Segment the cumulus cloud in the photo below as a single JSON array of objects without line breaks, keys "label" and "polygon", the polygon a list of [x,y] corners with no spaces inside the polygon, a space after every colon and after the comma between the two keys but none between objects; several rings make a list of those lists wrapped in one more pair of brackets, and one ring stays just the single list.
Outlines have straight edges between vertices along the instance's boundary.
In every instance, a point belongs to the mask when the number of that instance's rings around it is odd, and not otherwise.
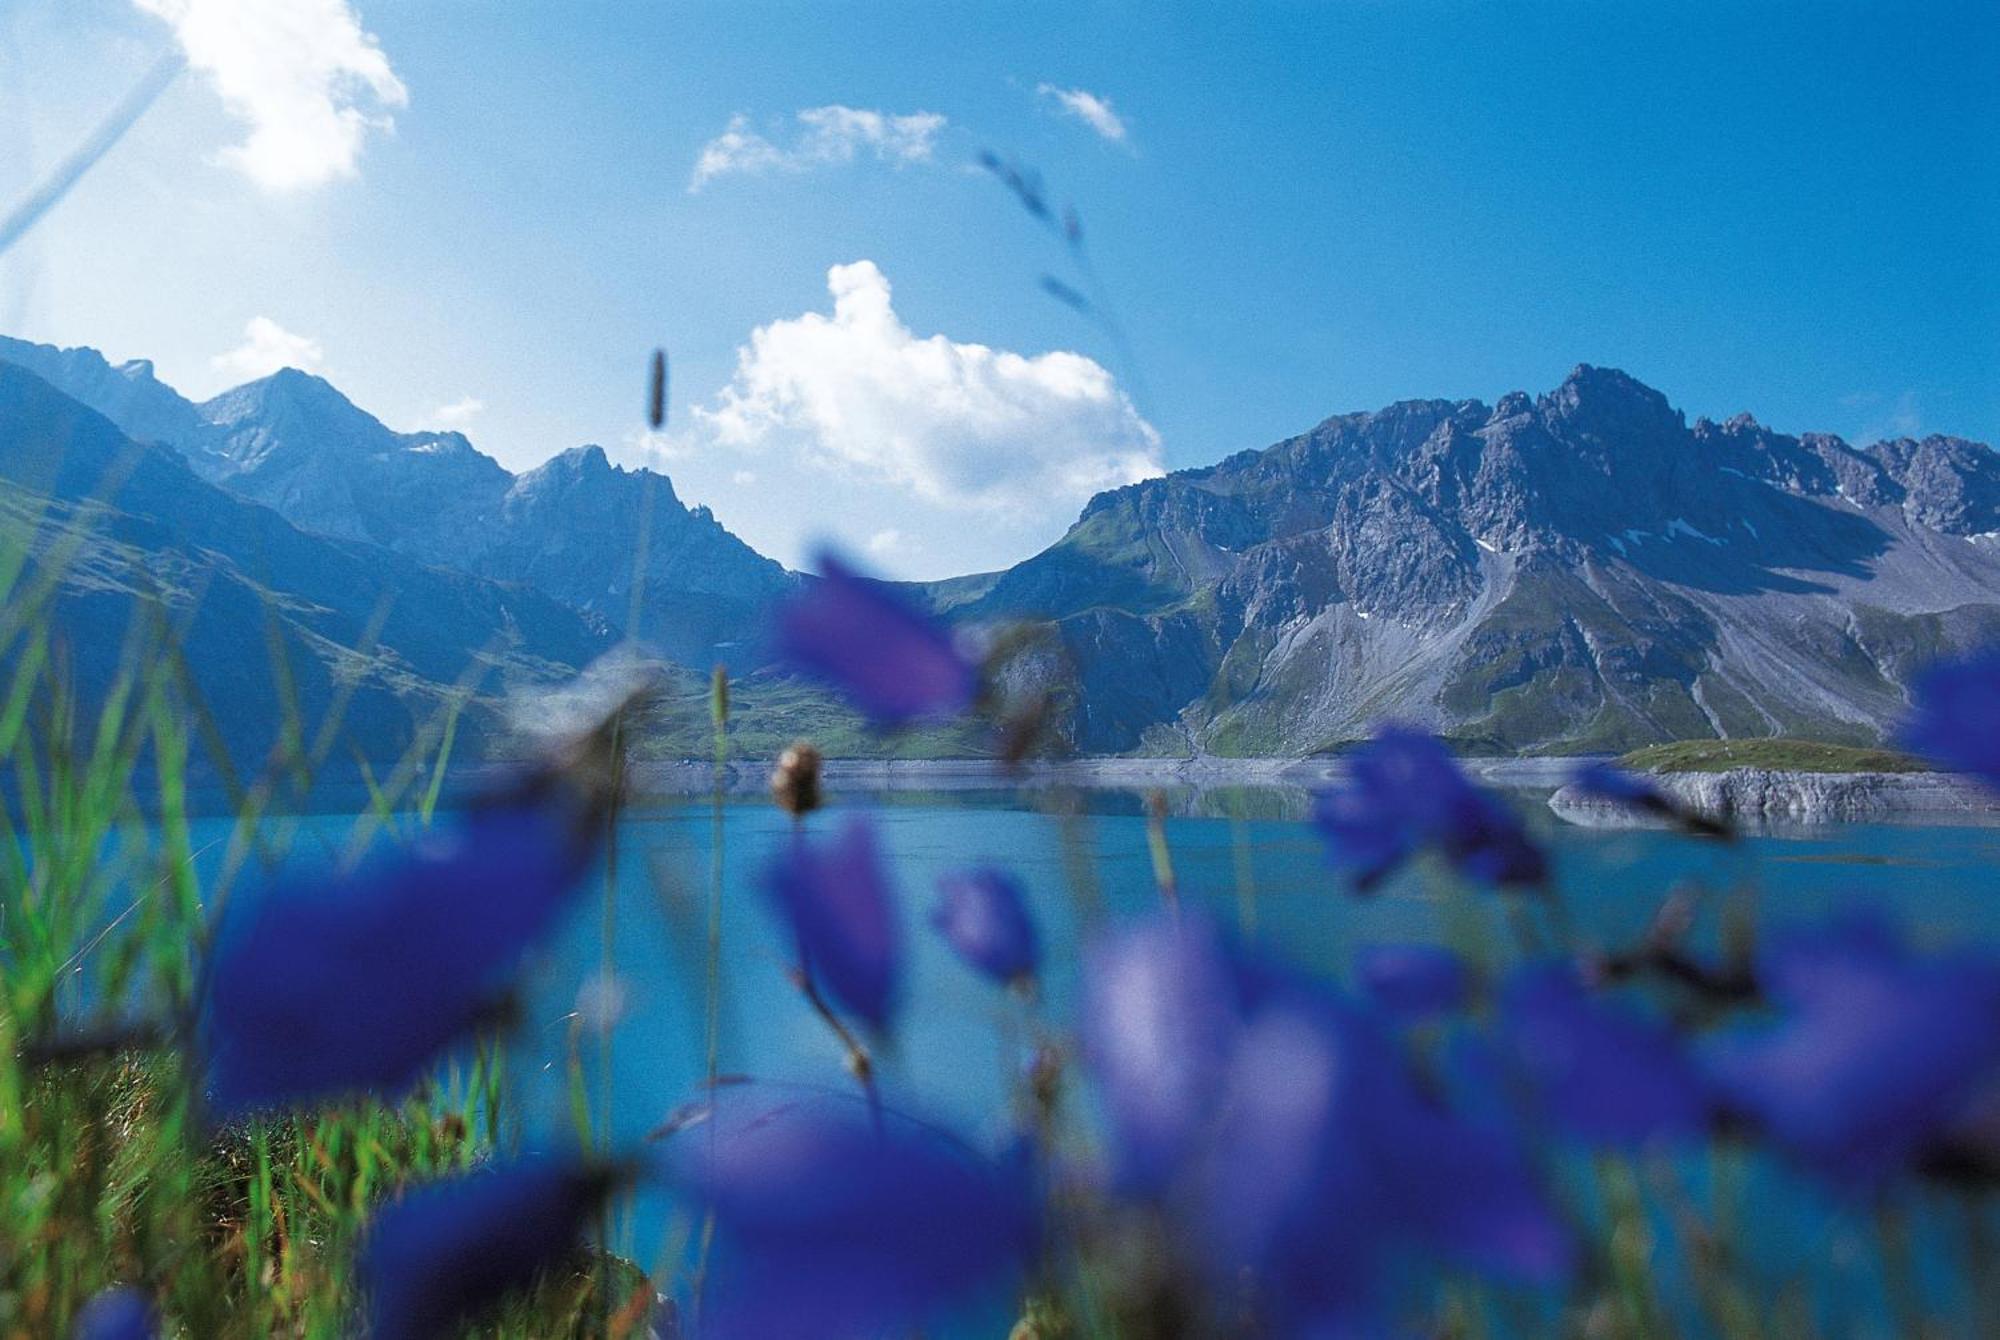
[{"label": "cumulus cloud", "polygon": [[871,534],[865,543],[866,550],[872,555],[879,557],[894,554],[905,547],[907,542],[904,533],[898,529],[892,527],[878,530]]},{"label": "cumulus cloud", "polygon": [[320,367],[324,360],[323,349],[317,340],[288,331],[271,319],[260,315],[246,323],[244,344],[211,358],[211,366],[233,382],[256,380],[288,366],[310,371]]},{"label": "cumulus cloud", "polygon": [[1063,113],[1083,123],[1104,139],[1116,143],[1125,143],[1128,135],[1128,126],[1114,109],[1110,100],[1082,89],[1065,89],[1049,83],[1041,83],[1037,89],[1038,95],[1054,102]]},{"label": "cumulus cloud", "polygon": [[718,444],[754,450],[780,445],[835,473],[898,486],[935,505],[1043,517],[1076,507],[1093,493],[1162,473],[1159,439],[1102,365],[1078,353],[1058,351],[1029,356],[912,332],[893,309],[889,282],[873,262],[863,260],[829,270],[832,315],[813,312],[761,326],[740,351],[733,379],[710,407],[695,410],[696,421]]},{"label": "cumulus cloud", "polygon": [[925,111],[896,116],[873,110],[831,105],[798,111],[800,129],[788,146],[775,143],[751,127],[748,118],[740,114],[732,118],[726,130],[701,149],[688,189],[695,193],[714,178],[732,174],[757,174],[775,171],[793,172],[849,164],[864,153],[898,166],[932,160],[937,137],[947,124],[946,117]]},{"label": "cumulus cloud", "polygon": [[189,65],[206,77],[230,112],[248,127],[247,139],[222,151],[221,159],[275,192],[309,187],[354,174],[362,144],[370,132],[392,127],[387,109],[405,105],[408,93],[373,36],[364,30],[349,0],[132,0],[137,7],[170,23]]},{"label": "cumulus cloud", "polygon": [[486,409],[485,402],[475,397],[465,396],[455,401],[441,405],[431,411],[427,421],[438,426],[449,428],[458,428],[470,422]]}]

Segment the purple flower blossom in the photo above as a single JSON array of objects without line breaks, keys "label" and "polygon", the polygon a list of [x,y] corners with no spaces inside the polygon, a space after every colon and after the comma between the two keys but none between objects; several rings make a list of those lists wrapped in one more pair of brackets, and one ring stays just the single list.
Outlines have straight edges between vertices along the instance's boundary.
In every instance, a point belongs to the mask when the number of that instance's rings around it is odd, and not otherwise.
[{"label": "purple flower blossom", "polygon": [[211,1113],[220,1120],[252,1111],[369,1092],[393,1097],[418,1079],[441,1050],[477,1024],[505,995],[525,949],[552,928],[594,855],[593,832],[566,802],[551,795],[477,807],[460,820],[425,836],[413,849],[374,860],[352,874],[282,882],[231,903],[217,927],[196,1029]]},{"label": "purple flower blossom", "polygon": [[984,867],[944,875],[939,881],[939,896],[933,910],[932,924],[965,962],[997,981],[1007,983],[1034,976],[1039,966],[1039,941],[1019,881],[1003,869]]},{"label": "purple flower blossom", "polygon": [[1470,1124],[1419,1092],[1394,1041],[1365,1013],[1330,992],[1230,950],[1206,922],[1194,921],[1144,926],[1097,949],[1086,976],[1084,1059],[1098,1085],[1114,1157],[1114,1188],[1166,1212],[1225,1315],[1252,1299],[1266,1331],[1291,1335],[1321,1324],[1366,1330],[1379,1321],[1387,1281],[1401,1262],[1453,1264],[1528,1283],[1553,1283],[1569,1271],[1572,1244],[1514,1144],[1500,1127]]},{"label": "purple flower blossom", "polygon": [[1947,769],[1971,774],[2000,789],[2000,648],[1993,648],[1965,660],[1936,665],[1917,678],[1913,687],[1914,710],[1898,736],[1902,745]]},{"label": "purple flower blossom", "polygon": [[1423,848],[1435,848],[1463,875],[1483,882],[1505,885],[1541,883],[1548,871],[1544,856],[1527,837],[1521,823],[1503,804],[1467,780],[1441,742],[1423,733],[1390,726],[1347,758],[1348,786],[1323,792],[1316,798],[1313,819],[1326,841],[1332,864],[1348,873],[1357,892],[1370,892],[1407,859]]},{"label": "purple flower blossom", "polygon": [[1362,947],[1355,955],[1355,977],[1363,996],[1393,1018],[1409,1021],[1452,1011],[1464,1004],[1468,991],[1468,976],[1464,962],[1450,950],[1428,944],[1387,944]]},{"label": "purple flower blossom", "polygon": [[781,660],[794,670],[838,690],[877,727],[951,717],[970,707],[979,694],[980,670],[956,644],[950,630],[888,584],[863,577],[830,552],[819,555],[820,578],[781,608],[776,617],[776,647]]},{"label": "purple flower blossom", "polygon": [[798,831],[782,854],[766,870],[763,886],[792,932],[801,969],[839,1005],[878,1030],[887,1027],[898,999],[903,963],[902,931],[893,889],[878,857],[873,827],[859,818],[850,821],[838,838],[816,841]]},{"label": "purple flower blossom", "polygon": [[1501,1044],[1528,1088],[1542,1118],[1563,1133],[1583,1141],[1624,1147],[1697,1135],[1707,1127],[1708,1107],[1703,1079],[1678,1038],[1669,1027],[1586,989],[1573,967],[1564,963],[1531,963],[1516,970],[1502,990],[1500,1016]]},{"label": "purple flower blossom", "polygon": [[1240,1010],[1235,970],[1218,938],[1201,922],[1187,928],[1165,920],[1151,922],[1095,948],[1086,967],[1081,1043],[1115,1137],[1112,1148],[1116,1181],[1122,1188],[1144,1195],[1160,1190],[1188,1159],[1209,1117],[1237,1039]]},{"label": "purple flower blossom", "polygon": [[1772,936],[1757,959],[1758,980],[1777,1010],[1774,1018],[1742,1024],[1710,1038],[1703,1053],[1707,1071],[1727,1110],[1759,1127],[1782,1148],[1840,1185],[1866,1190],[1907,1165],[1967,1110],[1982,1087],[2000,1078],[2000,958],[1970,951],[1914,955],[1878,922],[1862,920]]},{"label": "purple flower blossom", "polygon": [[89,1300],[76,1315],[71,1333],[73,1340],[152,1340],[158,1333],[158,1315],[151,1299],[145,1292],[131,1286],[117,1286],[102,1291]]},{"label": "purple flower blossom", "polygon": [[588,1220],[625,1177],[619,1169],[573,1158],[530,1157],[421,1185],[379,1211],[365,1233],[359,1266],[370,1340],[422,1340],[456,1332],[455,1327],[557,1264],[576,1249]]},{"label": "purple flower blossom", "polygon": [[715,1252],[699,1333],[714,1338],[810,1335],[829,1338],[911,1332],[969,1300],[1016,1283],[1037,1237],[1029,1165],[1022,1157],[989,1159],[941,1128],[843,1093],[768,1084],[725,1087],[675,1119],[662,1145],[660,1167],[666,1180],[699,1214],[714,1214]]}]

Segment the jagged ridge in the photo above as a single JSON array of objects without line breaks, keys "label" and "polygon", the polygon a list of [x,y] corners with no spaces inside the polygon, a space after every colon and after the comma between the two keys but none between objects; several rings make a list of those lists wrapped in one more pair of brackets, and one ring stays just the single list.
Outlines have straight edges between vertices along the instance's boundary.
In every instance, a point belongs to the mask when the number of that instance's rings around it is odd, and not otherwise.
[{"label": "jagged ridge", "polygon": [[[135,443],[105,418],[23,369],[0,362],[0,526],[30,559],[19,590],[34,590],[51,555],[80,543],[54,567],[49,622],[85,703],[96,702],[127,666],[128,642],[144,607],[164,612],[184,663],[238,765],[258,765],[293,710],[307,732],[337,719],[342,763],[350,750],[375,760],[395,759],[458,693],[496,694],[508,685],[565,679],[605,649],[606,635],[570,607],[535,590],[430,567],[364,543],[304,532],[272,511],[204,482],[164,445]],[[477,754],[487,719],[477,715],[466,723],[466,747]]]},{"label": "jagged ridge", "polygon": [[1386,715],[1417,721],[1486,751],[1624,749],[1665,739],[1780,734],[1873,743],[1901,709],[1910,672],[1929,658],[2000,634],[2000,473],[1989,448],[1942,435],[1857,449],[1830,435],[1784,436],[1747,418],[1690,425],[1660,394],[1618,371],[1580,366],[1553,393],[1482,402],[1418,401],[1331,419],[1284,443],[1097,496],[1065,538],[955,606],[959,618],[1051,618],[1085,687],[1073,735],[1086,751],[1201,748],[1232,753],[1301,753],[1338,747]]},{"label": "jagged ridge", "polygon": [[[1053,623],[1081,688],[1068,730],[1080,749],[1303,753],[1339,747],[1385,716],[1414,720],[1486,751],[1624,749],[1668,739],[1783,735],[1872,744],[1901,709],[1912,670],[1936,656],[2000,634],[2000,471],[1988,447],[1943,435],[1856,447],[1827,434],[1778,434],[1747,417],[1689,425],[1660,393],[1615,370],[1580,366],[1552,393],[1478,401],[1412,401],[1332,419],[1276,445],[1096,496],[1060,542],[1009,570],[921,587],[954,620],[1043,619]],[[114,368],[93,352],[0,342],[0,357],[37,367],[138,435],[173,443],[199,472],[313,530],[379,543],[427,563],[534,585],[610,631],[638,631],[688,664],[757,665],[764,612],[802,579],[743,545],[703,508],[684,507],[663,475],[614,467],[597,447],[576,448],[515,477],[455,433],[395,434],[317,377],[289,370],[192,407],[137,362]]]},{"label": "jagged ridge", "polygon": [[92,349],[67,350],[0,339],[0,359],[29,368],[109,418],[134,438],[174,446],[201,477],[273,509],[302,529],[344,539],[366,540],[427,563],[497,580],[526,582],[588,614],[607,630],[634,634],[691,666],[755,656],[753,641],[771,603],[796,586],[797,577],[735,538],[703,507],[684,507],[665,475],[611,466],[600,447],[580,446],[516,477],[455,432],[395,433],[320,377],[288,368],[194,406],[153,377],[149,363],[113,368]]}]

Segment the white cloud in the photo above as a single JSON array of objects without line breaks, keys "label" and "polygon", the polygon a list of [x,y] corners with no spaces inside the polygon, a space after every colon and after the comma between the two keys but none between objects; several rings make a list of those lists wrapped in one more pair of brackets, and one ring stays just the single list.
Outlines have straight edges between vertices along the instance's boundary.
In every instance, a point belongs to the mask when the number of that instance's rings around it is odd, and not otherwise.
[{"label": "white cloud", "polygon": [[1076,508],[1093,493],[1162,473],[1159,439],[1103,366],[1080,354],[1058,351],[1029,356],[910,332],[892,308],[890,284],[874,263],[864,260],[829,270],[832,316],[814,312],[772,322],[754,331],[730,382],[711,407],[695,409],[695,422],[721,445],[753,450],[782,447],[839,476],[896,486],[915,498],[948,508],[1044,519]]},{"label": "white cloud", "polygon": [[1036,90],[1039,96],[1053,100],[1064,113],[1082,122],[1107,141],[1125,143],[1128,135],[1128,126],[1114,109],[1110,100],[1082,89],[1064,89],[1050,83],[1041,83]]},{"label": "white cloud", "polygon": [[324,361],[323,349],[317,340],[287,331],[272,319],[259,315],[246,322],[244,344],[211,358],[211,366],[235,383],[259,379],[287,366],[309,371],[318,368]]},{"label": "white cloud", "polygon": [[745,115],[733,116],[726,130],[701,149],[688,189],[694,193],[715,177],[733,174],[759,174],[775,170],[793,172],[851,163],[865,150],[879,160],[899,166],[932,160],[936,139],[947,123],[944,116],[927,112],[898,115],[837,105],[800,110],[795,116],[802,128],[789,146],[780,146],[753,129]]},{"label": "white cloud", "polygon": [[903,532],[895,528],[885,528],[872,533],[865,542],[865,548],[872,555],[879,557],[896,553],[906,547],[907,539]]},{"label": "white cloud", "polygon": [[353,174],[363,141],[371,130],[388,130],[393,124],[385,110],[405,105],[408,94],[373,36],[364,30],[349,0],[132,0],[137,7],[170,23],[190,66],[205,75],[230,112],[249,127],[245,142],[225,149],[220,157],[263,187],[277,191],[310,187]]},{"label": "white cloud", "polygon": [[757,483],[758,477],[756,472],[745,469],[738,469],[731,474],[731,483],[738,487],[748,487]]},{"label": "white cloud", "polygon": [[441,427],[456,428],[465,425],[482,413],[486,407],[485,402],[475,397],[465,396],[453,402],[439,406],[431,411],[427,418],[428,423]]}]

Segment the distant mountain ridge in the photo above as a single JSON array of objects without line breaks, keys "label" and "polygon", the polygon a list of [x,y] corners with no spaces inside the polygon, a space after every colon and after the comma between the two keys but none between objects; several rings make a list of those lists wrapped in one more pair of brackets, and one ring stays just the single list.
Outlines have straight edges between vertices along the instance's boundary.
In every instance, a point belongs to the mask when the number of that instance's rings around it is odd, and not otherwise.
[{"label": "distant mountain ridge", "polygon": [[134,441],[177,443],[205,431],[198,409],[168,385],[158,380],[151,360],[138,359],[114,366],[97,350],[86,347],[63,348],[0,337],[0,361],[24,368],[76,401],[96,410]]},{"label": "distant mountain ridge", "polygon": [[[1689,424],[1664,396],[1621,372],[1581,365],[1547,395],[1407,403],[1331,418],[1296,438],[1095,496],[1061,541],[1005,571],[910,586],[954,622],[1044,621],[1065,653],[1043,664],[1077,680],[1063,732],[1083,752],[1302,754],[1342,747],[1385,717],[1414,721],[1482,752],[1619,750],[1670,739],[1783,735],[1873,744],[1903,709],[1909,676],[1929,659],[2000,636],[2000,460],[1984,445],[1940,435],[1856,447],[1828,434],[1782,435],[1746,417]],[[278,511],[304,531],[383,546],[424,564],[532,587],[575,611],[605,638],[634,631],[688,666],[760,667],[759,633],[771,604],[809,581],[754,552],[698,507],[685,507],[664,475],[613,466],[598,447],[576,447],[517,477],[455,433],[394,433],[318,377],[287,370],[193,406],[135,362],[115,367],[93,352],[0,341],[0,358],[33,368],[137,437],[171,444],[203,478]]]},{"label": "distant mountain ridge", "polygon": [[612,466],[598,446],[574,448],[517,477],[455,432],[395,433],[317,376],[288,368],[195,405],[155,378],[149,363],[112,366],[92,349],[63,349],[0,338],[0,361],[17,363],[104,415],[135,439],[171,445],[201,477],[275,510],[301,528],[331,537],[373,542],[426,563],[497,580],[525,582],[588,614],[605,628],[638,636],[691,666],[755,654],[753,642],[771,604],[796,587],[798,578],[733,536],[704,507],[685,508],[664,475]]},{"label": "distant mountain ridge", "polygon": [[[358,782],[357,758],[381,772],[416,748],[437,747],[447,720],[455,720],[455,760],[507,758],[529,741],[536,720],[562,718],[570,684],[609,652],[620,664],[644,655],[599,619],[526,583],[498,581],[423,562],[365,539],[342,538],[300,528],[272,509],[201,478],[172,446],[136,442],[108,419],[19,366],[0,361],[0,610],[32,613],[32,625],[0,619],[0,680],[34,669],[23,653],[32,642],[59,662],[89,721],[128,672],[160,666],[143,648],[174,649],[176,700],[203,708],[195,768],[204,777],[227,764],[243,775],[259,772],[293,725],[297,745],[322,749],[332,778]],[[977,752],[977,733],[940,731],[885,741],[865,735],[859,718],[818,691],[757,670],[754,664],[737,666],[730,733],[737,748],[767,757],[803,731],[840,753],[877,756]],[[653,755],[710,754],[706,662],[697,669],[663,665],[662,697],[640,749]],[[567,464],[608,469],[594,453],[578,452]]]},{"label": "distant mountain ridge", "polygon": [[[136,619],[148,603],[170,622],[185,666],[237,764],[256,764],[276,741],[281,723],[293,712],[306,732],[337,718],[343,763],[351,750],[376,760],[396,759],[425,731],[441,724],[454,699],[565,680],[610,646],[607,636],[576,610],[527,586],[504,584],[429,566],[364,543],[305,532],[268,509],[201,480],[178,454],[160,445],[138,445],[110,421],[19,366],[0,362],[0,526],[8,549],[29,555],[18,591],[54,581],[46,613],[85,702],[100,701],[121,672]],[[465,745],[476,754],[489,721],[474,713],[464,724]]]}]

